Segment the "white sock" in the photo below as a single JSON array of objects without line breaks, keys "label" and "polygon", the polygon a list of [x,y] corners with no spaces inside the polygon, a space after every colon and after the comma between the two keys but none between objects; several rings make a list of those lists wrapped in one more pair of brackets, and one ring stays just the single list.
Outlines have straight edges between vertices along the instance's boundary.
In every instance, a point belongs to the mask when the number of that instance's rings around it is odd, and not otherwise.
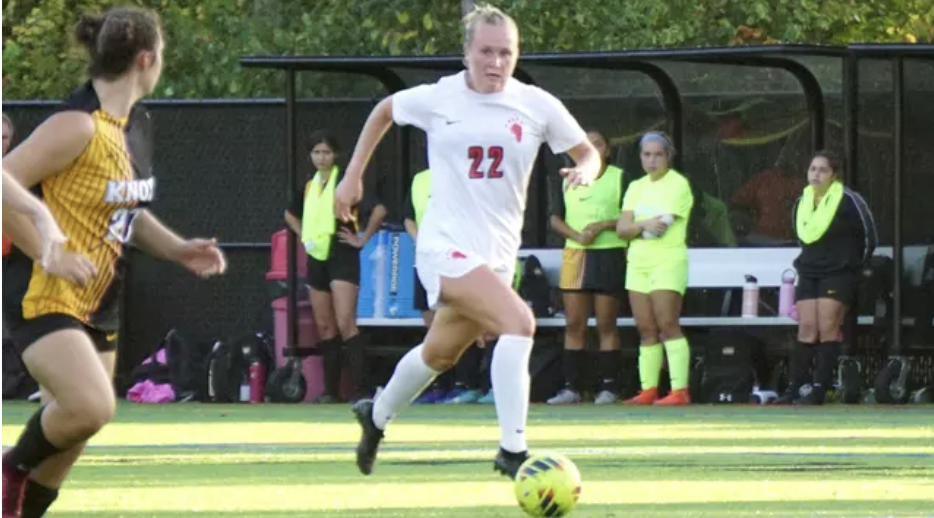
[{"label": "white sock", "polygon": [[373,409],[373,421],[379,429],[384,430],[389,421],[403,408],[409,405],[419,394],[426,387],[440,374],[424,363],[422,356],[423,343],[411,350],[399,361],[389,382],[375,399]]},{"label": "white sock", "polygon": [[529,361],[533,344],[533,338],[511,335],[505,335],[500,337],[494,349],[491,370],[491,376],[496,408],[502,435],[501,447],[509,452],[518,453],[528,450],[525,431],[529,406],[530,390]]}]

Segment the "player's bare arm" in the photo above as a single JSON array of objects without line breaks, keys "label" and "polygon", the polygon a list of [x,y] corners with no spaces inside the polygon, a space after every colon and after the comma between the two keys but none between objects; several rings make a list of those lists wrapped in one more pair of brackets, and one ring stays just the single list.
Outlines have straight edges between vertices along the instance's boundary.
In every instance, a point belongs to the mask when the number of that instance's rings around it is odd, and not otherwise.
[{"label": "player's bare arm", "polygon": [[[28,189],[67,167],[83,152],[93,137],[95,129],[93,120],[87,113],[67,111],[52,116],[44,122],[21,144],[9,152],[3,159],[4,170],[9,173],[11,180]],[[4,210],[4,231],[22,252],[39,264],[50,273],[83,285],[96,274],[95,268],[84,256],[64,251],[58,244],[48,242],[48,233],[56,229],[50,227],[42,229],[43,220],[31,219],[29,214]]]},{"label": "player's bare arm", "polygon": [[153,257],[182,265],[200,277],[206,277],[224,273],[226,269],[226,260],[222,252],[217,246],[217,239],[204,239],[198,238],[185,240],[167,227],[148,210],[142,210],[134,220],[131,238],[131,243]]},{"label": "player's bare arm", "polygon": [[363,128],[344,176],[335,191],[335,213],[341,221],[348,222],[352,220],[352,208],[362,199],[363,191],[363,176],[375,149],[393,123],[392,110],[392,97],[390,96],[378,103],[369,116]]},{"label": "player's bare arm", "polygon": [[589,185],[600,177],[602,173],[602,163],[599,153],[589,140],[584,140],[567,151],[567,153],[575,163],[575,167],[563,168],[558,173],[568,179],[567,188],[573,188],[579,185]]},{"label": "player's bare arm", "polygon": [[[94,134],[94,123],[90,115],[82,112],[67,111],[54,115],[43,123],[21,144],[9,152],[3,159],[3,167],[19,184],[28,189],[38,184],[43,180],[61,171],[75,160],[89,144]],[[43,250],[42,240],[25,214],[11,214],[9,224],[11,230],[9,235],[20,250],[35,261],[40,261]]]},{"label": "player's bare arm", "polygon": [[370,239],[380,228],[388,213],[384,205],[378,204],[373,210],[367,222],[367,226],[361,239],[361,247],[366,245],[366,244]]}]

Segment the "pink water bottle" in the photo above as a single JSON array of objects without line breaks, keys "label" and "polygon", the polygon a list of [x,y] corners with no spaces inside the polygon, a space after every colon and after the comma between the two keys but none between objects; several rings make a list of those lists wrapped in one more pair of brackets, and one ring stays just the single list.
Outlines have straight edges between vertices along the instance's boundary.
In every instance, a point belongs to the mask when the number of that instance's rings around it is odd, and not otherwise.
[{"label": "pink water bottle", "polygon": [[759,288],[757,282],[757,278],[751,275],[746,275],[745,278],[746,281],[744,286],[742,304],[742,317],[747,318],[754,318],[758,316],[759,294]]},{"label": "pink water bottle", "polygon": [[783,272],[779,295],[779,316],[786,317],[791,316],[795,301],[795,288],[796,272],[792,269],[788,269]]},{"label": "pink water bottle", "polygon": [[249,377],[250,395],[249,399],[250,403],[260,403],[264,402],[265,370],[263,364],[258,360],[254,360],[249,367]]}]

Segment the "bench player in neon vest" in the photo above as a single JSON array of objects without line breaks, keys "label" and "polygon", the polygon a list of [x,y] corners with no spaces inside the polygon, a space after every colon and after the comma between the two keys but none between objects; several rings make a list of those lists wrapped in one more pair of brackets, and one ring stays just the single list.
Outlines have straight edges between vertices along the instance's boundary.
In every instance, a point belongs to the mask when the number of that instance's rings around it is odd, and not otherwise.
[{"label": "bench player in neon vest", "polygon": [[393,122],[415,126],[427,132],[429,165],[432,172],[431,198],[418,239],[415,265],[437,314],[423,344],[412,349],[400,361],[391,380],[375,401],[362,401],[353,407],[364,433],[357,449],[357,465],[364,474],[371,473],[387,422],[440,373],[452,367],[460,355],[484,330],[500,336],[493,355],[491,374],[501,433],[500,450],[494,461],[494,468],[512,478],[528,455],[525,432],[530,393],[528,366],[536,324],[531,310],[511,287],[521,237],[528,184],[540,146],[547,142],[554,153],[567,152],[577,165],[560,171],[569,179],[569,188],[594,181],[600,174],[600,158],[583,130],[559,100],[541,89],[512,79],[518,56],[518,30],[514,21],[498,9],[479,5],[465,19],[465,63],[468,70],[396,93],[380,102],[366,121],[346,175],[336,194],[340,217],[348,220],[350,207],[363,196],[362,177],[373,151]]},{"label": "bench player in neon vest", "polygon": [[[657,132],[649,132],[640,139],[640,159],[646,175],[630,183],[624,198],[621,216],[617,225],[617,235],[630,241],[627,259],[626,285],[636,325],[640,334],[639,368],[642,388],[641,394],[625,402],[629,404],[685,405],[690,402],[689,392],[690,347],[682,332],[679,321],[683,295],[687,287],[688,274],[687,253],[687,230],[694,199],[689,183],[680,173],[668,166],[675,152],[668,136]],[[667,355],[672,390],[667,397],[659,400],[658,383],[664,355]]]},{"label": "bench player in neon vest", "polygon": [[[355,209],[355,219],[345,224],[336,220],[334,213],[334,190],[342,174],[335,161],[341,150],[337,139],[327,131],[319,131],[312,134],[310,159],[316,169],[314,176],[307,182],[302,196],[295,199],[285,214],[285,219],[290,228],[299,235],[308,255],[308,289],[319,340],[317,346],[322,353],[326,391],[318,398],[317,403],[332,403],[340,401],[340,386],[342,377],[344,348],[354,393],[351,398],[358,399],[368,395],[365,349],[366,344],[356,324],[360,277],[360,250],[378,230],[386,215],[386,209],[373,197],[369,197]],[[363,236],[359,235],[363,221],[367,222]]]},{"label": "bench player in neon vest", "polygon": [[[797,273],[796,302],[799,321],[798,343],[793,346],[790,361],[790,385],[778,402],[819,405],[824,403],[826,392],[833,386],[833,374],[840,355],[841,326],[848,307],[854,302],[861,269],[872,256],[878,240],[874,218],[866,202],[859,194],[843,185],[843,162],[831,151],[819,151],[811,160],[807,174],[808,185],[794,207],[793,216],[794,231],[801,245],[801,252],[794,263]],[[812,385],[807,383],[807,373],[815,355],[816,361]]]},{"label": "bench player in neon vest", "polygon": [[81,286],[51,275],[33,262],[39,258],[41,246],[34,232],[17,236],[10,269],[19,273],[4,277],[4,311],[28,369],[42,388],[43,406],[29,419],[15,446],[3,455],[3,517],[41,516],[57,497],[58,490],[89,439],[111,420],[117,407],[111,378],[114,368],[125,245],[131,244],[155,257],[182,265],[201,278],[223,273],[227,263],[215,240],[179,238],[146,209],[155,195],[148,116],[136,102],[153,91],[161,74],[164,41],[158,17],[152,10],[116,7],[101,15],[84,15],[75,27],[76,38],[90,54],[89,81],[72,92],[60,108],[4,159],[4,166],[25,188],[39,186],[43,199],[68,239],[65,252],[90,258],[97,273]]},{"label": "bench player in neon vest", "polygon": [[549,400],[547,404],[572,404],[581,402],[585,390],[589,392],[593,385],[581,378],[589,358],[585,349],[588,319],[593,308],[596,317],[600,340],[599,365],[601,384],[594,402],[598,404],[610,404],[619,400],[622,363],[619,334],[616,321],[620,310],[620,300],[625,291],[626,241],[617,236],[615,230],[620,211],[625,184],[625,175],[621,169],[608,163],[610,150],[605,137],[594,129],[586,134],[600,154],[603,161],[603,172],[599,180],[589,187],[572,190],[562,189],[553,196],[551,226],[565,241],[559,286],[563,293],[566,323],[563,364],[566,386]]}]

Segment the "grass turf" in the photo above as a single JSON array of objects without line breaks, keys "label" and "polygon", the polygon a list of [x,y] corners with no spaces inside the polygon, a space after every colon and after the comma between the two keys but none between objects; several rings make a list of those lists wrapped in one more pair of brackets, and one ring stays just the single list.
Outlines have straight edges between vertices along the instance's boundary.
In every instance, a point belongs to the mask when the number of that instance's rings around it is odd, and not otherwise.
[{"label": "grass turf", "polygon": [[[403,518],[426,517],[521,517],[509,482],[491,471],[498,433],[493,407],[415,406],[390,427],[374,476],[362,477],[353,465],[353,448],[359,435],[348,406],[208,405],[125,406],[120,407],[117,420],[93,440],[49,517],[258,517],[302,516]],[[696,406],[676,408],[532,407],[528,434],[535,451],[558,450],[576,461],[584,477],[581,502],[572,517],[675,517],[934,516],[934,407],[835,407],[811,408],[732,406]],[[36,406],[23,403],[3,404],[3,444],[9,447]]]}]

